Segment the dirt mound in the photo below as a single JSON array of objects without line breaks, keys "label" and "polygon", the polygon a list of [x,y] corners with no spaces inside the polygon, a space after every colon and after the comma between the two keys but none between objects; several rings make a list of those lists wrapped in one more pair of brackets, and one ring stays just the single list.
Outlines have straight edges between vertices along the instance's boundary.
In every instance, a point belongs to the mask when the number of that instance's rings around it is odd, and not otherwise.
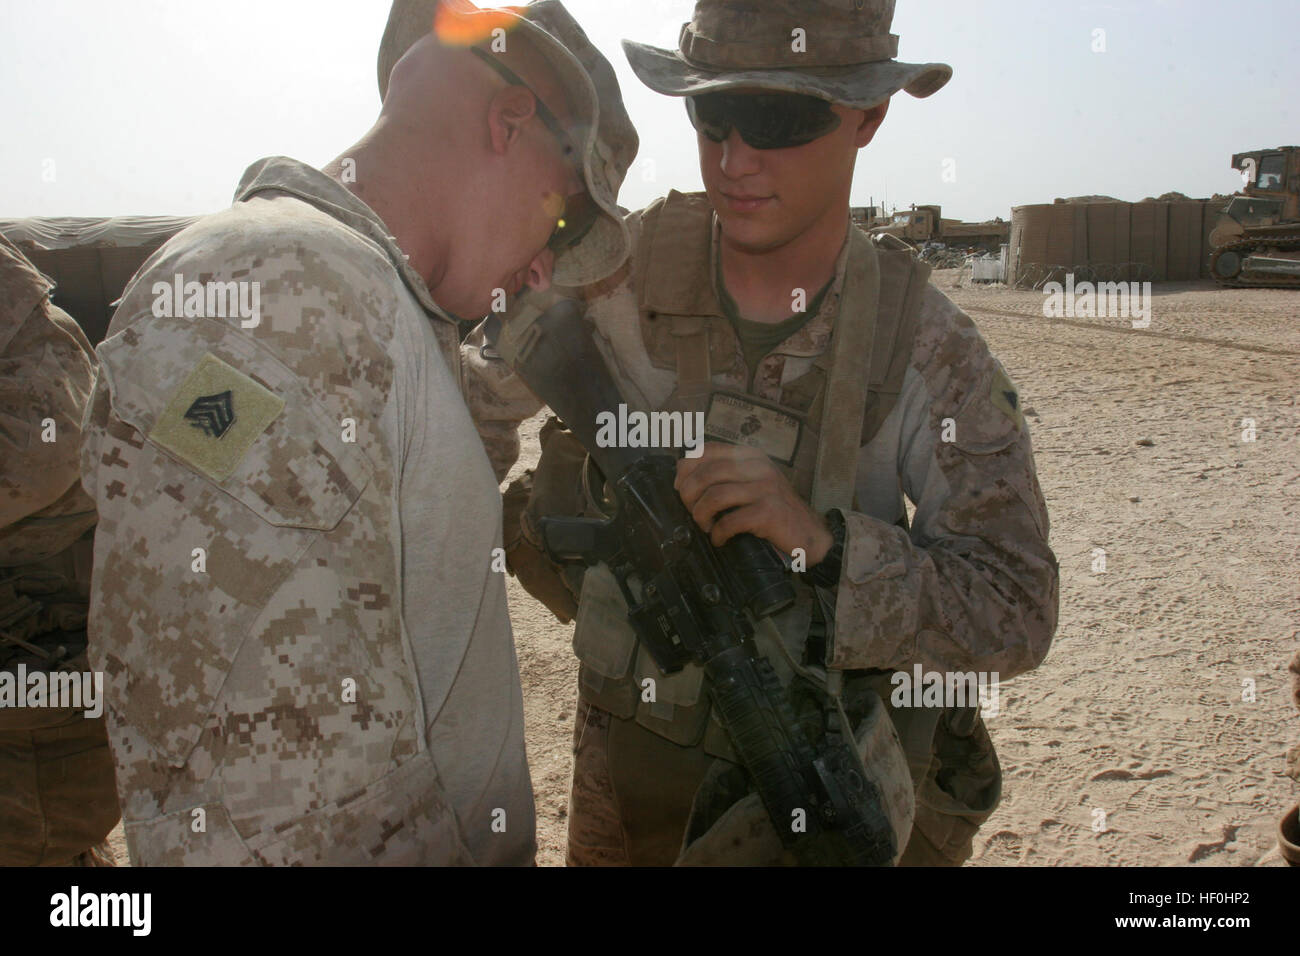
[{"label": "dirt mound", "polygon": [[1056,198],[1053,203],[1060,204],[1081,204],[1104,203],[1118,203],[1123,201],[1110,196],[1098,195],[1092,195],[1088,196],[1084,196],[1065,198]]}]

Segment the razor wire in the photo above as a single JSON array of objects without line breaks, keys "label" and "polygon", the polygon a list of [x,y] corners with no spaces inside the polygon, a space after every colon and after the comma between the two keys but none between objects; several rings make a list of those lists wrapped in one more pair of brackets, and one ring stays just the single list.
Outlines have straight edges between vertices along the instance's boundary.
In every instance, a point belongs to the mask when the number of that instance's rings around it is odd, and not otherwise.
[{"label": "razor wire", "polygon": [[1040,291],[1045,284],[1051,281],[1064,283],[1067,275],[1073,274],[1075,283],[1090,282],[1132,282],[1153,281],[1155,270],[1149,263],[1130,261],[1131,262],[1078,265],[1071,266],[1036,263],[1022,263],[1017,267],[1015,279],[1009,284],[1016,288]]}]

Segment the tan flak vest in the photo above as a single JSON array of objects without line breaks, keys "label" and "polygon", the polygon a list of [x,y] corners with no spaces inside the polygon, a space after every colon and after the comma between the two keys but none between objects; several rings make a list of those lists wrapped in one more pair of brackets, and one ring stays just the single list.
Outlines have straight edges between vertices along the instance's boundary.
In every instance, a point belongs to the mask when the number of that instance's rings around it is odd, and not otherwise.
[{"label": "tan flak vest", "polygon": [[[908,250],[884,247],[853,226],[832,342],[805,374],[782,385],[781,403],[759,400],[755,404],[798,421],[798,439],[790,459],[773,458],[801,496],[820,513],[832,508],[857,509],[853,488],[860,448],[872,438],[897,402],[907,368],[930,270]],[[713,215],[704,195],[673,193],[643,214],[635,281],[643,340],[652,366],[677,372],[677,387],[661,410],[705,411],[717,394],[712,372],[731,365],[738,351],[735,333],[719,306],[712,276]],[[672,676],[661,673],[627,621],[627,606],[608,567],[596,565],[584,575],[573,645],[580,662],[580,695],[590,703],[685,747],[702,745],[709,754],[735,760],[728,739],[712,712],[700,666],[688,665]],[[797,671],[809,674],[800,663],[813,614],[814,590],[796,577],[797,603],[782,614],[760,623],[755,639],[785,682]],[[929,733],[913,748],[903,734],[910,764],[921,773],[929,758]],[[874,516],[893,524],[904,514],[900,490],[896,513]],[[837,411],[828,421],[823,413],[827,406]]]}]

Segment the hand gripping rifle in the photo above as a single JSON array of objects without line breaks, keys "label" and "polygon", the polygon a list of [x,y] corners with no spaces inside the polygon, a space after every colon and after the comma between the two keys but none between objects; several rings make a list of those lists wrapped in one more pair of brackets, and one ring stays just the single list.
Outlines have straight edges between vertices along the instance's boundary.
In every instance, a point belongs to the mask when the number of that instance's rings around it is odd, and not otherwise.
[{"label": "hand gripping rifle", "polygon": [[[634,629],[664,674],[676,672],[688,661],[703,666],[718,716],[786,848],[804,865],[887,865],[896,854],[895,838],[875,785],[864,775],[850,727],[844,728],[837,703],[819,740],[810,740],[770,662],[759,653],[754,642],[754,622],[789,607],[795,596],[785,563],[770,543],[749,534],[739,535],[715,549],[674,490],[675,458],[633,449],[600,446],[596,439],[598,412],[616,410],[623,400],[575,300],[534,294],[522,300],[508,324],[493,314],[485,330],[487,339],[536,396],[562,418],[613,486],[613,518],[548,518],[541,521],[545,545],[553,560],[608,565],[617,579]],[[791,824],[798,819],[805,823],[800,832]]]}]

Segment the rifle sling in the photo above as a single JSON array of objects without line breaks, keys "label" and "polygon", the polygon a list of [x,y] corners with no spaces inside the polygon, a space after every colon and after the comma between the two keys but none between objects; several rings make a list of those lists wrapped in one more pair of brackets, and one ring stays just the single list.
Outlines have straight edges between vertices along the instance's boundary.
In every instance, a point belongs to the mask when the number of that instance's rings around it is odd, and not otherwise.
[{"label": "rifle sling", "polygon": [[[854,485],[867,397],[879,299],[880,275],[876,251],[867,235],[855,227],[850,227],[850,248],[840,307],[832,332],[830,369],[825,390],[820,438],[814,473],[811,499],[813,508],[819,515],[835,507],[847,512],[853,505]],[[845,302],[854,305],[854,309],[844,309]],[[858,311],[870,307],[870,313]]]}]

